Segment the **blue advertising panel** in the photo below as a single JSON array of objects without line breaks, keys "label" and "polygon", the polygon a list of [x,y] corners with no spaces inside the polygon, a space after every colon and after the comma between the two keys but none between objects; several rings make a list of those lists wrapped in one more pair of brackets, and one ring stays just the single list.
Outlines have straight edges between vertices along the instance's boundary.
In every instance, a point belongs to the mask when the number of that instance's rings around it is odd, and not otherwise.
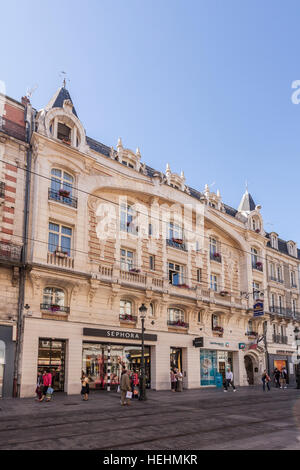
[{"label": "blue advertising panel", "polygon": [[207,350],[201,350],[200,355],[200,363],[201,385],[203,386],[216,385],[217,365],[217,351]]},{"label": "blue advertising panel", "polygon": [[256,302],[253,307],[254,314],[253,316],[255,317],[264,315],[264,306],[263,302],[259,301],[260,302]]}]

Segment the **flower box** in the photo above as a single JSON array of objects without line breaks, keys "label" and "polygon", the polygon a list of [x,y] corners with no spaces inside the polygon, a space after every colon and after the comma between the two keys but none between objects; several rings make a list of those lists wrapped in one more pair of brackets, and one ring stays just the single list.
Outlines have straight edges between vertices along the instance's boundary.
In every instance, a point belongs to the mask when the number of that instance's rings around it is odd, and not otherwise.
[{"label": "flower box", "polygon": [[136,273],[140,273],[140,269],[133,268],[129,270],[129,272]]},{"label": "flower box", "polygon": [[260,233],[260,229],[256,229],[255,231],[256,233]]},{"label": "flower box", "polygon": [[189,289],[190,287],[186,284],[178,284],[177,287],[185,288]]},{"label": "flower box", "polygon": [[220,253],[215,253],[212,255],[216,258],[220,258],[221,257]]},{"label": "flower box", "polygon": [[223,327],[218,326],[214,326],[216,327],[213,327],[213,331],[218,333],[222,333],[222,335],[224,331]]},{"label": "flower box", "polygon": [[50,310],[53,312],[59,311],[60,310],[60,306],[58,305],[51,305]]},{"label": "flower box", "polygon": [[184,327],[186,327],[186,323],[182,321],[177,321],[175,324],[175,326]]},{"label": "flower box", "polygon": [[172,240],[173,242],[181,245],[182,243],[183,245],[183,240],[181,239],[172,238]]},{"label": "flower box", "polygon": [[70,191],[64,190],[65,189],[60,189],[59,192],[59,196],[65,197],[69,197],[70,195]]},{"label": "flower box", "polygon": [[65,138],[63,138],[62,141],[64,144],[71,145],[71,141]]}]

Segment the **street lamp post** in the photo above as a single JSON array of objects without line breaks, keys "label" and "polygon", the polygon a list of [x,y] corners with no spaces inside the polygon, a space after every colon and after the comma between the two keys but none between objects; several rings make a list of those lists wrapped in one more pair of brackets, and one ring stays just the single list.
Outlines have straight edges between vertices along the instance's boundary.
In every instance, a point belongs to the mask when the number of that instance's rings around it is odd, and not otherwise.
[{"label": "street lamp post", "polygon": [[145,367],[144,346],[144,334],[145,330],[144,323],[146,317],[147,309],[147,308],[143,303],[139,309],[142,326],[142,349],[141,368],[141,372],[142,380],[140,394],[140,400],[146,401],[145,373]]},{"label": "street lamp post", "polygon": [[296,352],[297,356],[296,367],[295,374],[296,372],[296,384],[297,384],[296,388],[299,389],[300,389],[300,366],[298,357],[298,343],[299,339],[300,339],[298,335],[300,331],[298,327],[296,326],[294,330],[296,346]]}]

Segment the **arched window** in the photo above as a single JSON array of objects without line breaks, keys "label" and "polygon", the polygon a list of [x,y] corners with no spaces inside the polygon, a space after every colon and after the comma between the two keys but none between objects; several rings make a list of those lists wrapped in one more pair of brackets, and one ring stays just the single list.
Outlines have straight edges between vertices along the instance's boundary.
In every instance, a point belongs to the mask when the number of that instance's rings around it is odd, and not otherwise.
[{"label": "arched window", "polygon": [[46,287],[43,292],[43,300],[42,309],[46,310],[57,311],[63,310],[65,306],[65,294],[63,290],[59,288],[53,287]]},{"label": "arched window", "polygon": [[152,317],[154,316],[154,307],[153,303],[150,303],[149,308],[149,316]]},{"label": "arched window", "polygon": [[251,254],[252,268],[262,271],[263,271],[263,266],[261,261],[259,261],[259,254],[257,249],[253,247],[251,249]]},{"label": "arched window", "polygon": [[132,302],[128,300],[120,300],[120,316],[132,315]]},{"label": "arched window", "polygon": [[51,190],[53,193],[57,193],[57,197],[60,198],[59,192],[64,191],[69,194],[67,196],[72,197],[72,190],[74,182],[74,179],[72,175],[60,169],[53,168],[51,171]]},{"label": "arched window", "polygon": [[168,323],[169,325],[184,324],[185,322],[185,314],[183,310],[175,308],[171,308],[169,309],[168,310]]},{"label": "arched window", "polygon": [[219,320],[219,316],[216,314],[212,314],[212,329],[214,330],[215,328],[220,326],[219,323],[220,323]]}]

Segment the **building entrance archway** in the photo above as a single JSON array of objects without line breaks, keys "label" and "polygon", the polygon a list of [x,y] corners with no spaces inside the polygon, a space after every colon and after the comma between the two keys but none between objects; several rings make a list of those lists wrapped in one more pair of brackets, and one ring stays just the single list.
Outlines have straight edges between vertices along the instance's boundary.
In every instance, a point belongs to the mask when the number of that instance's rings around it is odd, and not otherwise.
[{"label": "building entrance archway", "polygon": [[254,385],[254,375],[253,360],[251,356],[247,355],[246,355],[244,359],[247,376],[248,384],[250,385]]}]

